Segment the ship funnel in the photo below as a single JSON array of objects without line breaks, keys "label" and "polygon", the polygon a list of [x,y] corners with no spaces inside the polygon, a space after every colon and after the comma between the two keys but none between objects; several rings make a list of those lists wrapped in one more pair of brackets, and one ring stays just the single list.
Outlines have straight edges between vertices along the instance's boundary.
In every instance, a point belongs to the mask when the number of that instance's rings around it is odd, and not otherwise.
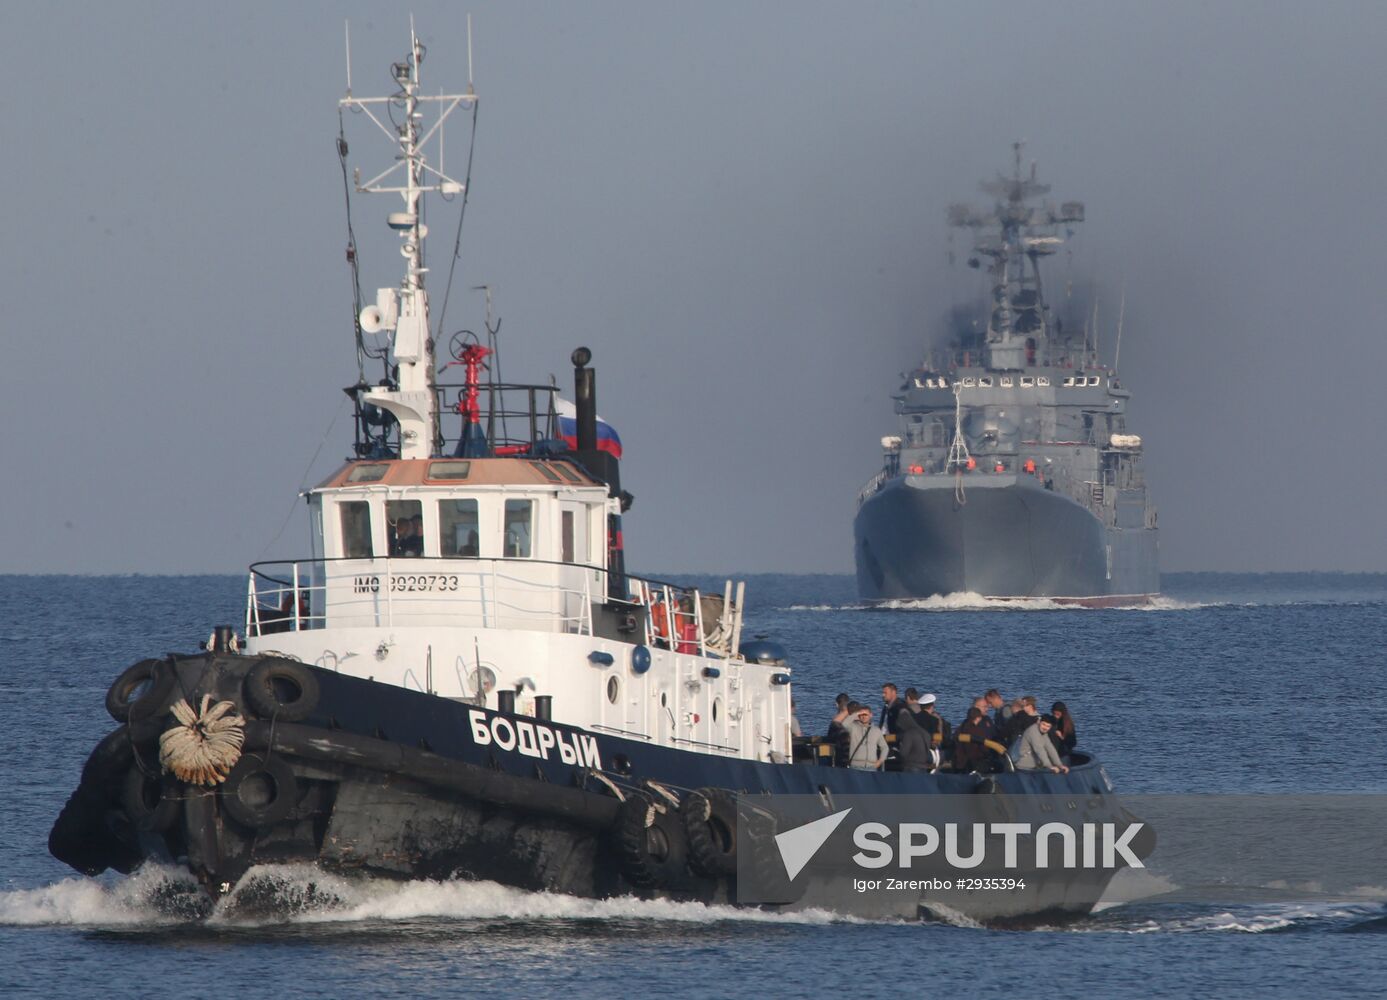
[{"label": "ship funnel", "polygon": [[571,359],[575,368],[576,434],[578,451],[595,451],[597,446],[595,388],[595,371],[585,366],[591,362],[592,353],[587,347],[579,347],[572,352]]},{"label": "ship funnel", "polygon": [[[581,345],[572,352],[571,358],[574,368],[576,423],[576,440],[575,457],[589,473],[607,485],[609,496],[621,500],[621,510],[628,509],[631,497],[621,491],[618,457],[610,451],[599,448],[598,441],[595,382],[595,371],[587,366],[592,361],[592,352]],[[620,514],[608,514],[608,595],[615,600],[626,601],[629,596],[625,579],[621,521]]]}]

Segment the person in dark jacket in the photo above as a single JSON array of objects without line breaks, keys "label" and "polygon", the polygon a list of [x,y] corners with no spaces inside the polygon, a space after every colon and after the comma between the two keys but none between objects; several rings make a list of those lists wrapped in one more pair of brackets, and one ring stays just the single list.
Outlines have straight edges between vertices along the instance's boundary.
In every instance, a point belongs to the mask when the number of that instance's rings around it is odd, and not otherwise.
[{"label": "person in dark jacket", "polygon": [[986,701],[985,715],[990,709],[992,714],[991,719],[997,732],[1002,733],[1006,724],[1012,716],[1014,710],[1003,698],[998,689],[993,688],[988,690],[983,697]]},{"label": "person in dark jacket", "polygon": [[983,744],[984,740],[993,739],[993,728],[989,719],[980,707],[975,705],[969,709],[966,720],[959,726],[958,736],[967,735],[971,738],[967,742],[957,741],[954,750],[953,761],[955,770],[966,772],[976,771],[984,773],[989,769],[989,752]]},{"label": "person in dark jacket", "polygon": [[937,697],[933,694],[925,694],[920,697],[921,717],[922,724],[933,734],[937,733],[941,739],[935,741],[936,746],[950,744],[952,740],[952,727],[937,711]]},{"label": "person in dark jacket", "polygon": [[972,707],[977,709],[980,717],[978,721],[987,734],[984,738],[998,740],[997,729],[989,713],[989,703],[985,695],[974,699]]},{"label": "person in dark jacket", "polygon": [[926,693],[919,697],[919,712],[915,717],[916,721],[929,736],[931,746],[937,753],[942,761],[950,758],[952,743],[952,728],[947,721],[940,716],[936,709],[937,698],[933,693]]},{"label": "person in dark jacket", "polygon": [[1014,710],[1012,715],[1003,728],[1004,742],[1009,746],[1013,746],[1023,733],[1037,722],[1040,716],[1036,707],[1036,700],[1034,696],[1026,696],[1013,702]]},{"label": "person in dark jacket", "polygon": [[1067,758],[1074,750],[1077,743],[1076,730],[1072,716],[1063,702],[1057,700],[1052,706],[1050,714],[1054,719],[1055,723],[1049,734],[1051,740],[1055,745],[1059,754],[1068,763]]},{"label": "person in dark jacket", "polygon": [[909,772],[925,772],[934,770],[935,758],[931,751],[928,736],[917,721],[918,716],[908,710],[900,712],[897,718],[896,748],[901,764],[901,770]]},{"label": "person in dark jacket", "polygon": [[898,689],[894,683],[887,682],[882,685],[882,694],[883,706],[880,717],[879,726],[884,734],[891,734],[896,732],[896,715],[905,708],[905,701],[898,696]]},{"label": "person in dark jacket", "polygon": [[832,741],[835,747],[834,761],[836,766],[846,766],[846,751],[843,746],[846,739],[845,723],[855,702],[845,693],[840,693],[836,699],[836,711],[827,728],[826,740]]}]

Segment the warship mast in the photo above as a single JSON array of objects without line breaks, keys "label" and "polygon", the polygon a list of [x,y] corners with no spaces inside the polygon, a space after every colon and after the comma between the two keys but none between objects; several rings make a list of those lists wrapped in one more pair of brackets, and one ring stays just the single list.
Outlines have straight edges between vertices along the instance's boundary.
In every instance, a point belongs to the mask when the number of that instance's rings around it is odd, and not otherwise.
[{"label": "warship mast", "polygon": [[949,206],[948,221],[951,226],[971,229],[976,233],[970,267],[981,267],[981,258],[989,258],[988,273],[995,279],[991,292],[992,303],[986,334],[988,367],[1003,370],[1018,370],[1035,364],[1039,348],[1048,342],[1050,334],[1049,308],[1044,298],[1038,259],[1055,253],[1064,242],[1055,229],[1060,225],[1084,221],[1084,204],[1068,201],[1057,207],[1047,202],[1036,207],[1027,203],[1050,192],[1050,185],[1037,182],[1034,161],[1027,177],[1022,174],[1022,141],[1013,143],[1014,175],[980,183],[980,190],[998,199],[991,211],[980,211],[961,203]]}]

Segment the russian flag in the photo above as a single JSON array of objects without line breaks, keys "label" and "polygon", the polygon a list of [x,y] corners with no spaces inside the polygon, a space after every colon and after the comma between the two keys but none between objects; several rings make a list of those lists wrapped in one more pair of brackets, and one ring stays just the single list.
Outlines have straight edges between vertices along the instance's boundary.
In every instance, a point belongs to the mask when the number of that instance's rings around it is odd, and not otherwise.
[{"label": "russian flag", "polygon": [[[555,406],[560,435],[568,447],[577,450],[577,425],[575,404],[560,397],[556,397]],[[617,431],[598,415],[596,419],[597,449],[610,453],[616,459],[622,458],[622,445]]]}]

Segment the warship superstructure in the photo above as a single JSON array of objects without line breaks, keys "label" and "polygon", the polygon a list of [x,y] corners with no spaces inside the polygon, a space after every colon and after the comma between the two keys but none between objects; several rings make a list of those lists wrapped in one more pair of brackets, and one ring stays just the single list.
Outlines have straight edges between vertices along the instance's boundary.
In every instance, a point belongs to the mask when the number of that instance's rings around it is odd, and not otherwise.
[{"label": "warship superstructure", "polygon": [[985,211],[958,204],[949,207],[948,223],[975,234],[969,266],[987,271],[991,299],[970,330],[927,356],[894,395],[902,432],[882,439],[884,467],[861,489],[854,526],[858,593],[869,601],[967,593],[992,598],[1036,598],[1101,606],[1146,603],[1159,589],[1157,514],[1149,499],[1142,463],[1142,440],[1126,426],[1129,392],[1099,356],[1095,323],[1065,323],[1046,299],[1040,260],[1056,253],[1084,216],[1083,203],[1045,201],[1050,186],[1037,181],[1034,163],[1023,175],[1020,143],[1016,143],[1014,172],[980,185],[996,202]]}]

